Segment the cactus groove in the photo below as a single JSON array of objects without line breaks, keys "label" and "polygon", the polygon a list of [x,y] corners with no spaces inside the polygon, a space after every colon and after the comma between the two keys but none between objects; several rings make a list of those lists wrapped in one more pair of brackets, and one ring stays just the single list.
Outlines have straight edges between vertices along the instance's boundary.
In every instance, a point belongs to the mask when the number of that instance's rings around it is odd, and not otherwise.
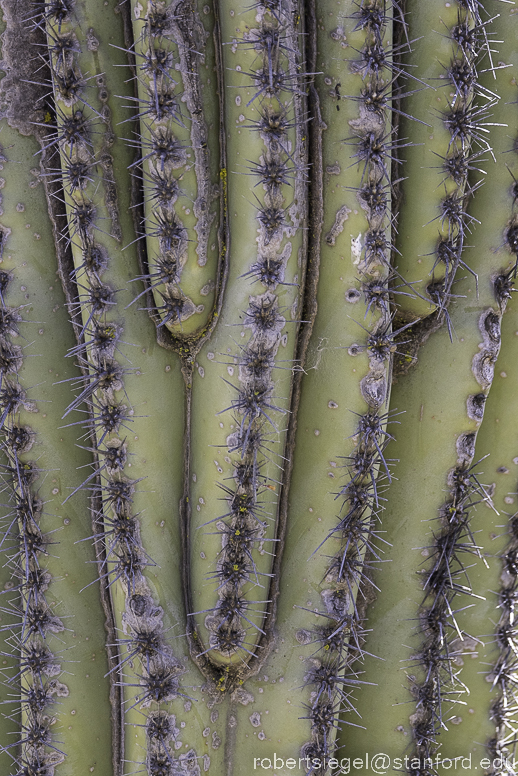
[{"label": "cactus groove", "polygon": [[236,3],[228,0],[1,0],[0,144],[0,772],[9,776],[130,776],[227,776],[255,772],[304,774],[402,772],[414,776],[441,776],[454,766],[494,776],[517,773],[518,539],[517,313],[514,296],[518,270],[518,9],[511,0],[266,0]]}]

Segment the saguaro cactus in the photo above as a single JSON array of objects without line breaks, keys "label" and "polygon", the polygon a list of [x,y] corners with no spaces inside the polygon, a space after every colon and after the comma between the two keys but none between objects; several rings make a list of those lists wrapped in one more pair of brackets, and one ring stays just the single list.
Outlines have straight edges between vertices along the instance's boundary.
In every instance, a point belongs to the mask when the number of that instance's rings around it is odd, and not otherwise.
[{"label": "saguaro cactus", "polygon": [[517,321],[512,297],[518,269],[518,11],[509,0],[269,0],[241,3],[188,0],[51,0],[44,2],[1,0],[0,161],[0,575],[0,772],[10,776],[238,774],[254,772],[443,774],[454,766],[497,776],[516,772],[518,528]]}]

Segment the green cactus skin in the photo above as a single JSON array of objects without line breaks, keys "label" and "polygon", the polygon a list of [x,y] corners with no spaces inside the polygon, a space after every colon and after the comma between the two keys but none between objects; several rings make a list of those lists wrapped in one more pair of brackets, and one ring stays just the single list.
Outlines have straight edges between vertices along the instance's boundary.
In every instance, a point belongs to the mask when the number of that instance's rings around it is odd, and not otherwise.
[{"label": "green cactus skin", "polygon": [[[3,587],[3,611],[8,614],[18,607],[27,619],[26,627],[13,627],[6,643],[8,653],[15,654],[22,649],[23,662],[6,670],[9,704],[3,713],[16,717],[16,693],[23,698],[21,722],[27,739],[40,723],[51,733],[51,746],[31,748],[27,742],[22,747],[22,756],[29,762],[62,762],[61,750],[69,755],[60,767],[64,774],[111,761],[111,715],[109,689],[104,679],[108,666],[103,628],[104,616],[96,589],[88,587],[96,578],[94,547],[82,540],[93,532],[86,493],[81,493],[76,501],[63,504],[71,487],[81,484],[81,467],[90,465],[90,454],[76,447],[76,429],[63,428],[60,408],[70,395],[67,380],[79,376],[65,353],[74,341],[55,265],[39,261],[24,260],[37,244],[40,257],[53,251],[53,237],[47,213],[43,185],[33,158],[39,146],[9,127],[4,119],[1,124],[4,149],[1,226],[4,238],[1,271],[10,275],[9,284],[3,289],[4,315],[10,310],[22,320],[10,330],[17,336],[2,333],[3,353],[11,339],[13,348],[23,340],[23,362],[18,371],[3,377],[3,411],[9,386],[19,385],[25,392],[25,403],[5,417],[2,426],[2,446],[8,458],[2,469],[4,512],[2,546],[5,569],[10,571],[10,584]],[[19,753],[15,743],[21,736],[10,734],[6,740],[14,747],[2,755],[5,772],[10,772]],[[29,711],[30,691],[47,693],[50,701],[35,715]],[[31,536],[36,537],[40,528],[43,538],[43,553],[28,554]],[[30,656],[45,649],[48,662],[38,671],[31,667]],[[23,466],[37,467],[34,482],[12,472],[17,461],[21,472]],[[45,580],[38,596],[38,585],[28,574],[40,568]],[[41,631],[31,627],[39,607],[43,617],[49,617],[48,627],[42,619]],[[23,446],[22,429],[33,436],[26,450],[15,442],[14,430]],[[56,338],[51,332],[53,325],[67,332],[67,337]],[[7,531],[18,511],[18,530]],[[62,543],[67,543],[66,560],[59,556]],[[29,514],[22,505],[36,499]],[[78,730],[87,724],[88,732],[78,738]],[[67,447],[66,461],[60,451]],[[46,715],[52,726],[44,725]],[[15,595],[22,583],[21,595]]]},{"label": "green cactus skin", "polygon": [[[516,102],[516,10],[513,3],[358,0],[266,0],[260,3],[54,0],[34,6],[4,0],[0,94],[0,474],[0,672],[0,769],[9,776],[55,776],[88,772],[105,776],[222,776],[264,771],[322,776],[358,758],[355,773],[371,773],[364,756],[386,751],[395,769],[416,776],[434,776],[448,771],[425,758],[471,756],[477,770],[491,776],[513,773],[512,764],[477,765],[485,758],[513,758],[517,733],[515,692],[516,516],[516,314],[513,296],[518,256]],[[26,659],[32,646],[46,653],[42,671]]]}]

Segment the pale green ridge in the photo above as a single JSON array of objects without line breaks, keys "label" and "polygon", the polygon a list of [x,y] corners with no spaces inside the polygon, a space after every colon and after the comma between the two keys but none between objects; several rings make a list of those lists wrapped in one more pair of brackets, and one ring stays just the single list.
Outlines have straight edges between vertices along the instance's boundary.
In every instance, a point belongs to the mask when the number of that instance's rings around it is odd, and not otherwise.
[{"label": "pale green ridge", "polygon": [[[266,604],[271,567],[275,524],[289,404],[297,325],[300,316],[299,293],[304,274],[304,219],[306,211],[305,128],[302,95],[306,86],[294,67],[303,38],[302,20],[283,11],[281,33],[286,41],[280,46],[279,61],[288,79],[278,96],[260,95],[251,75],[263,66],[262,52],[255,47],[263,16],[256,8],[246,9],[228,4],[221,9],[228,159],[228,214],[232,239],[229,252],[229,271],[222,311],[210,342],[198,353],[193,373],[193,413],[191,477],[191,561],[193,613],[214,609],[218,602],[217,559],[222,549],[218,518],[229,511],[227,496],[220,486],[235,489],[233,473],[241,451],[229,452],[231,434],[239,431],[242,415],[231,409],[241,387],[239,360],[257,336],[250,326],[250,312],[254,306],[271,303],[279,311],[274,333],[268,335],[275,364],[270,374],[273,387],[263,426],[267,449],[258,454],[259,477],[258,518],[266,523],[265,544],[252,552],[258,575],[243,588],[247,600],[260,602],[249,606],[245,615],[253,624],[242,621],[246,630],[245,649],[253,653]],[[285,112],[288,125],[281,139],[279,156],[286,162],[288,177],[276,193],[277,210],[284,209],[284,227],[270,234],[257,218],[269,195],[255,169],[264,162],[267,146],[264,134],[254,127],[266,113]],[[258,281],[251,268],[264,256],[282,263],[281,283],[267,287]],[[213,649],[208,656],[218,662],[230,662],[238,667],[251,658],[249,652],[239,651],[228,657]],[[209,634],[204,624],[207,614],[198,614],[196,620],[204,651],[209,648]],[[273,14],[265,14],[265,27],[277,25]]]},{"label": "pale green ridge", "polygon": [[[396,246],[400,254],[396,255],[395,264],[402,278],[419,296],[398,296],[397,301],[405,315],[413,319],[429,315],[437,306],[430,300],[426,289],[430,282],[442,280],[445,276],[445,264],[437,260],[437,247],[440,240],[448,238],[448,219],[442,214],[441,203],[446,197],[457,192],[462,195],[466,182],[456,183],[444,169],[444,158],[453,156],[460,148],[460,142],[455,143],[443,120],[453,106],[462,104],[448,75],[448,70],[456,59],[456,53],[461,61],[462,50],[450,40],[451,31],[461,18],[469,18],[457,2],[445,3],[440,0],[431,0],[424,3],[411,0],[405,7],[412,53],[408,54],[403,48],[403,69],[411,75],[398,85],[402,95],[408,94],[401,102],[400,109],[407,115],[400,118],[399,137],[412,145],[401,149],[400,156],[404,161],[404,180],[401,184],[401,207],[398,214]],[[481,148],[475,144],[465,152],[478,153]],[[488,100],[478,97],[474,104],[486,105]],[[480,159],[471,163],[476,167],[480,167]],[[481,67],[490,65],[485,58]],[[465,242],[470,243],[468,231]],[[482,157],[490,157],[489,152]]]},{"label": "pale green ridge", "polygon": [[68,314],[54,263],[49,259],[55,251],[42,181],[34,174],[38,144],[32,139],[22,137],[3,121],[2,138],[9,161],[3,165],[2,226],[11,230],[7,238],[0,268],[13,274],[6,295],[7,304],[19,309],[24,322],[19,325],[20,335],[13,343],[23,345],[24,361],[18,378],[34,411],[19,411],[20,422],[35,431],[35,443],[24,459],[35,462],[41,473],[31,489],[44,503],[40,526],[49,539],[48,555],[40,556],[40,565],[52,575],[46,598],[54,614],[62,620],[65,630],[55,635],[49,632],[47,641],[62,669],[57,679],[69,689],[67,697],[57,697],[48,711],[58,719],[52,729],[54,745],[65,753],[66,759],[56,770],[61,775],[77,773],[81,768],[103,776],[111,773],[111,712],[108,686],[104,678],[108,668],[105,652],[106,635],[102,610],[95,585],[82,590],[96,579],[95,553],[91,541],[83,541],[93,533],[87,493],[83,492],[73,501],[62,504],[71,490],[82,482],[82,466],[89,465],[90,455],[78,447],[76,429],[63,427],[62,415],[69,400],[69,385],[66,381],[79,375],[71,360],[65,360],[67,350],[74,345]]},{"label": "pale green ridge", "polygon": [[[129,105],[139,117],[137,134],[141,144],[142,165],[133,168],[134,174],[143,175],[144,187],[145,238],[150,272],[157,272],[156,261],[160,258],[175,258],[178,265],[176,279],[164,284],[153,278],[155,304],[164,323],[176,336],[185,337],[195,335],[210,322],[219,278],[219,248],[218,241],[220,188],[219,183],[220,153],[218,83],[214,34],[214,11],[210,3],[155,2],[151,0],[144,7],[140,2],[132,3],[131,12],[136,62],[136,98],[130,98]],[[169,252],[156,234],[157,224],[164,215],[185,231],[178,244]],[[149,156],[157,137],[167,138],[177,145],[176,158],[164,160]],[[159,312],[164,303],[163,293],[188,302],[178,315],[168,320],[165,312]],[[170,116],[165,109],[158,114],[150,108],[150,97],[157,93],[174,101],[176,107]],[[167,202],[155,197],[157,189],[152,179],[158,176],[173,191]],[[155,72],[157,57],[164,57],[164,63]]]}]

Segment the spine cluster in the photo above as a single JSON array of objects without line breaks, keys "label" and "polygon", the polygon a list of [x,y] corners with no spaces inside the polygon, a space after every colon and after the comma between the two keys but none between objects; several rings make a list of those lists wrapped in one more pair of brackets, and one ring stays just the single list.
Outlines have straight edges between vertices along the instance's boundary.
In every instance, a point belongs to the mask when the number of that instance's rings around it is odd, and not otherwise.
[{"label": "spine cluster", "polygon": [[64,631],[63,622],[54,612],[46,597],[52,580],[44,561],[54,540],[43,530],[44,504],[38,496],[37,482],[41,475],[36,463],[27,457],[35,443],[35,434],[22,419],[24,412],[35,412],[36,408],[19,381],[18,374],[22,365],[22,348],[13,341],[19,336],[19,324],[22,320],[21,309],[9,307],[6,301],[6,292],[14,277],[2,270],[0,274],[1,296],[0,319],[0,359],[2,364],[0,390],[0,435],[2,455],[1,470],[4,515],[0,543],[4,563],[11,569],[11,581],[3,592],[8,601],[1,608],[14,623],[1,628],[13,632],[9,640],[13,651],[3,655],[18,660],[18,671],[5,681],[14,697],[11,713],[16,714],[22,708],[21,738],[3,747],[15,762],[19,773],[42,773],[52,776],[55,766],[63,761],[65,755],[59,748],[52,727],[56,723],[58,698],[68,696],[68,688],[60,679],[62,672],[60,657],[49,645],[53,635]]}]

